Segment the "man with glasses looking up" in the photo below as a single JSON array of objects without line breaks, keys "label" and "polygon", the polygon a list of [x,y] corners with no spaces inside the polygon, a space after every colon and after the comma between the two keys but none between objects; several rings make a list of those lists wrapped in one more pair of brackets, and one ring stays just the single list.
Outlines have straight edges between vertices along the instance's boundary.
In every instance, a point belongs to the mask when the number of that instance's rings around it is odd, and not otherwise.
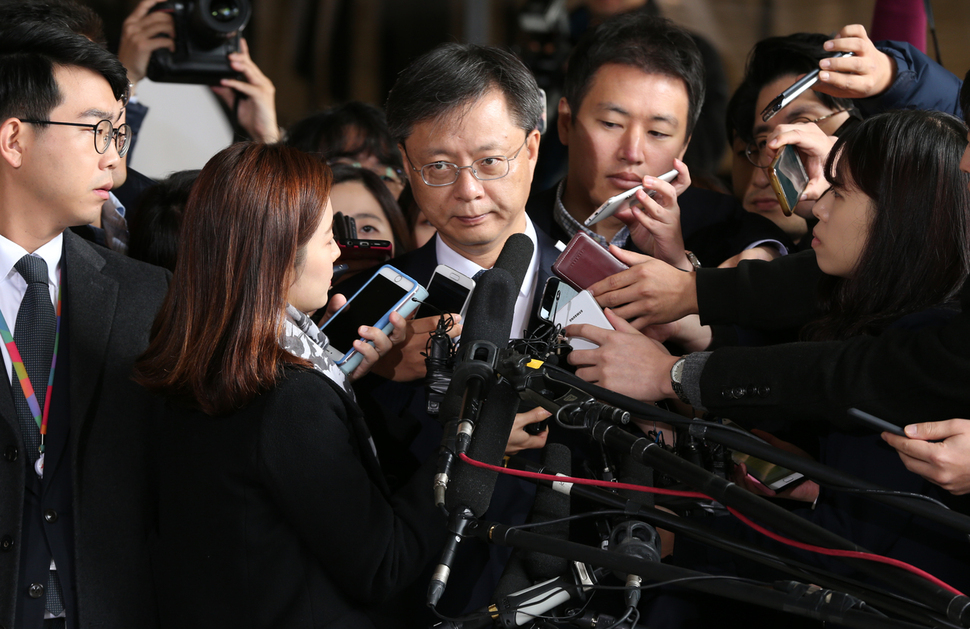
[{"label": "man with glasses looking up", "polygon": [[[537,130],[544,107],[534,77],[518,58],[497,48],[446,43],[418,59],[401,73],[386,102],[387,125],[404,158],[404,168],[416,202],[438,233],[425,246],[389,261],[394,266],[426,286],[438,264],[445,264],[469,277],[494,265],[509,236],[524,232],[535,244],[531,262],[514,305],[512,338],[521,338],[525,330],[535,329],[537,300],[558,254],[551,239],[535,228],[525,211],[541,139]],[[357,382],[358,399],[379,401],[387,432],[397,441],[395,453],[381,452],[382,461],[409,452],[414,464],[434,457],[441,438],[441,426],[427,414],[424,387],[425,366],[423,353],[439,316],[409,321],[409,337],[402,350],[388,354],[375,371],[395,382],[373,376]],[[500,569],[482,572],[493,548],[464,543],[439,609],[456,613],[487,604]],[[524,483],[500,479],[491,502],[525,518],[535,490]],[[523,427],[548,417],[542,408],[518,414],[509,445],[517,449],[543,447],[548,432],[530,436]],[[358,286],[367,278],[354,277],[348,283]],[[349,297],[355,289],[341,287]],[[460,334],[460,325],[450,334]]]},{"label": "man with glasses looking up", "polygon": [[82,36],[30,20],[13,18],[0,25],[0,327],[8,386],[0,391],[0,626],[31,629],[89,626],[92,622],[102,627],[156,626],[155,604],[147,563],[148,498],[144,450],[146,423],[144,396],[130,381],[131,364],[146,346],[151,323],[167,289],[167,272],[90,245],[66,228],[91,223],[99,216],[113,183],[112,175],[129,146],[130,130],[122,120],[127,73],[114,56]]}]

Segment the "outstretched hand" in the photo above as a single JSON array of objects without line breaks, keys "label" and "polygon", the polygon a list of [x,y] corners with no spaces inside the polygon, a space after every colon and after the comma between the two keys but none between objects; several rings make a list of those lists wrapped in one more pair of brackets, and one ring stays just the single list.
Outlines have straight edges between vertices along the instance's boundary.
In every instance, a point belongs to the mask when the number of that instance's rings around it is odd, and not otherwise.
[{"label": "outstretched hand", "polygon": [[906,468],[955,495],[970,493],[970,419],[951,419],[946,421],[930,422],[909,425],[905,427],[906,438],[886,432],[881,435],[884,440],[897,450]]},{"label": "outstretched hand", "polygon": [[618,315],[608,309],[603,311],[614,330],[608,330],[588,324],[575,324],[567,326],[562,332],[568,337],[580,337],[595,343],[600,347],[587,350],[574,350],[566,357],[569,363],[577,367],[576,375],[586,381],[641,401],[654,402],[673,396],[670,380],[670,369],[677,358],[670,355],[662,344],[642,334]]},{"label": "outstretched hand", "polygon": [[610,252],[618,259],[631,267],[593,284],[588,289],[602,308],[612,308],[616,315],[631,322],[635,328],[641,329],[650,324],[671,322],[697,312],[696,273],[683,271],[653,257],[635,253],[611,245]]},{"label": "outstretched hand", "polygon": [[824,49],[829,52],[852,52],[853,56],[822,59],[819,64],[820,69],[819,80],[813,87],[816,91],[840,98],[860,99],[878,95],[889,89],[896,77],[896,65],[892,57],[878,50],[869,38],[864,25],[854,24],[843,27],[834,39],[825,42]]}]

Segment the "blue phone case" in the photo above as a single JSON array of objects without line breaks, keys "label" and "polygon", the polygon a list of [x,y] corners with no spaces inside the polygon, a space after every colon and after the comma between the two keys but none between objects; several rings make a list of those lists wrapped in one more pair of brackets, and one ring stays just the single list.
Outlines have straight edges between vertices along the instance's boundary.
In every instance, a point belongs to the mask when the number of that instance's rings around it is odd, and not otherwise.
[{"label": "blue phone case", "polygon": [[[390,265],[383,265],[374,276],[378,275],[382,269],[387,268],[407,279],[413,283],[414,287],[391,308],[373,327],[378,327],[386,334],[392,330],[393,326],[389,319],[390,312],[398,312],[401,316],[406,317],[411,314],[428,295],[427,290],[412,278]],[[352,348],[336,363],[341,370],[349,375],[359,365],[364,356]],[[341,310],[346,307],[354,297],[366,288],[369,282],[360,288]],[[341,312],[338,310],[334,317]]]}]

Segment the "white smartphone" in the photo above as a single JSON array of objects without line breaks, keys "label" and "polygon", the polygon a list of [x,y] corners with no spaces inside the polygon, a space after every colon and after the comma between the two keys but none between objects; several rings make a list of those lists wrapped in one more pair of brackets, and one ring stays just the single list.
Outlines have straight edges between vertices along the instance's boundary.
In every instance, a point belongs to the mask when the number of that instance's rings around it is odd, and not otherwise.
[{"label": "white smartphone", "polygon": [[[571,324],[587,323],[608,330],[614,329],[606,317],[602,309],[588,290],[583,290],[570,300],[554,314],[554,322],[565,327]],[[573,349],[594,349],[600,346],[596,343],[580,337],[568,338],[568,342]]]},{"label": "white smartphone", "polygon": [[428,295],[417,311],[416,318],[420,318],[439,315],[443,313],[459,313],[463,318],[475,286],[474,280],[446,265],[440,264],[436,269],[427,287]]},{"label": "white smartphone", "polygon": [[[589,226],[609,217],[618,211],[629,207],[635,200],[635,193],[639,190],[644,189],[642,184],[625,191],[610,198],[592,214],[585,220],[584,225]],[[678,176],[677,170],[673,169],[657,177],[659,179],[669,183]],[[651,190],[648,194],[652,199],[656,191]]]},{"label": "white smartphone", "polygon": [[390,312],[397,312],[403,316],[409,315],[427,295],[427,291],[418,283],[390,265],[385,265],[320,328],[327,336],[329,342],[326,352],[345,373],[351,373],[364,357],[353,348],[353,341],[360,338],[358,329],[362,324],[382,329],[387,334],[394,328],[389,319]]}]

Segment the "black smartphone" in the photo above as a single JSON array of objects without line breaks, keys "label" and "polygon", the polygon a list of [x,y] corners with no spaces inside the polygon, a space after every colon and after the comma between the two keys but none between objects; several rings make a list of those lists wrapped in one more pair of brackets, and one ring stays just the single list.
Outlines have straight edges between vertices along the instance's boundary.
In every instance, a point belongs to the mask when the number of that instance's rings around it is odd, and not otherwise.
[{"label": "black smartphone", "polygon": [[903,437],[907,437],[902,427],[899,426],[860,410],[856,408],[851,408],[846,412],[860,424],[868,428],[881,432],[885,431]]}]

